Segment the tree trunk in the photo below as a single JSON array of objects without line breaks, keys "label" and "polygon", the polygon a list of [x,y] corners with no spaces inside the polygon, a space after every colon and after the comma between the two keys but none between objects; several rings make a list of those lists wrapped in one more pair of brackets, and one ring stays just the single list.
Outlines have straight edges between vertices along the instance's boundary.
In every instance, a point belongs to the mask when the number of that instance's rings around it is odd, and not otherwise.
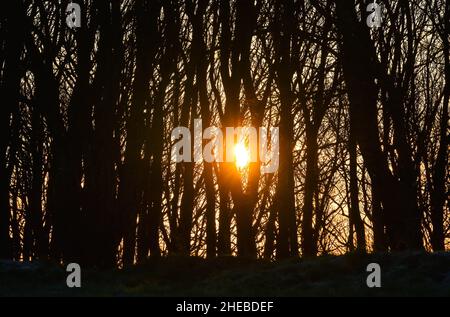
[{"label": "tree trunk", "polygon": [[[350,104],[350,120],[354,123],[355,131],[355,136],[371,177],[373,186],[380,186],[374,190],[379,191],[385,215],[385,219],[391,250],[416,249],[421,249],[420,229],[417,225],[417,211],[410,202],[415,200],[410,191],[393,177],[388,167],[385,156],[381,150],[381,146],[378,134],[377,109],[376,105],[377,101],[378,89],[375,83],[376,73],[375,68],[377,63],[374,49],[367,28],[362,26],[357,20],[353,1],[337,0],[337,6],[338,28],[343,37],[343,43],[342,48],[344,77],[346,82]],[[408,206],[403,205],[408,202]]]},{"label": "tree trunk", "polygon": [[443,42],[444,56],[445,87],[440,122],[440,142],[436,161],[434,166],[433,179],[433,187],[431,191],[431,219],[433,230],[431,236],[431,243],[434,251],[441,251],[445,250],[444,210],[445,202],[447,198],[446,187],[446,171],[448,164],[448,142],[449,138],[448,131],[448,125],[449,113],[448,115],[450,92],[450,43],[448,37],[450,33],[450,1],[447,0],[445,6],[444,21],[445,21],[443,34],[441,36]]},{"label": "tree trunk", "polygon": [[3,43],[5,51],[4,60],[2,60],[2,76],[0,84],[0,95],[2,98],[2,105],[0,108],[0,258],[12,258],[12,242],[9,235],[10,221],[10,213],[11,213],[9,196],[10,176],[8,172],[7,151],[10,142],[11,132],[11,115],[15,107],[18,107],[20,80],[20,58],[23,47],[23,40],[24,31],[21,16],[23,7],[20,2],[16,2],[7,4],[3,11],[1,17],[2,28],[6,35]]},{"label": "tree trunk", "polygon": [[293,1],[280,1],[279,6],[279,11],[275,21],[275,29],[277,60],[277,82],[280,92],[280,105],[281,103],[279,130],[280,136],[279,143],[279,165],[277,191],[279,227],[279,232],[276,249],[277,258],[280,259],[292,256],[298,256],[298,249],[294,187],[293,156],[292,152],[294,147],[293,115],[292,110],[293,93],[291,89],[291,83],[293,74],[291,56],[292,50],[291,41],[293,37],[293,31],[295,27],[294,10],[294,5]]},{"label": "tree trunk", "polygon": [[314,238],[313,219],[313,212],[314,208],[313,201],[315,194],[316,196],[318,181],[318,155],[317,132],[315,128],[311,127],[311,123],[307,123],[306,132],[306,141],[307,145],[306,150],[307,151],[305,185],[304,200],[302,224],[302,256],[316,256],[317,252],[317,243]]},{"label": "tree trunk", "polygon": [[355,227],[357,242],[357,251],[360,253],[366,253],[366,246],[365,231],[364,224],[361,218],[359,204],[359,192],[358,188],[357,167],[357,153],[356,142],[353,130],[350,126],[349,146],[350,166],[350,214],[350,218],[351,224]]}]

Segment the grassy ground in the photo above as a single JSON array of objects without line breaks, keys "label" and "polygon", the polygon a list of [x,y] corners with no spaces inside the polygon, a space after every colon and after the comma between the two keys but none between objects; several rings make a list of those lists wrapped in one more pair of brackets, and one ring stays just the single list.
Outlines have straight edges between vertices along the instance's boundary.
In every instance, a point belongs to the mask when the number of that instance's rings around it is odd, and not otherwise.
[{"label": "grassy ground", "polygon": [[[349,255],[336,257],[332,256],[325,256],[314,259],[294,259],[275,263],[229,258],[210,260],[191,258],[172,257],[152,260],[145,264],[123,270],[98,271],[91,269],[82,270],[82,287],[78,289],[68,289],[65,284],[66,274],[63,268],[51,265],[35,263],[27,264],[16,264],[0,261],[0,296],[192,296],[450,296],[450,253],[427,254],[423,253],[401,253],[386,255],[378,254],[365,256]],[[382,287],[378,289],[369,289],[366,285],[366,266],[372,262],[380,263]]]}]

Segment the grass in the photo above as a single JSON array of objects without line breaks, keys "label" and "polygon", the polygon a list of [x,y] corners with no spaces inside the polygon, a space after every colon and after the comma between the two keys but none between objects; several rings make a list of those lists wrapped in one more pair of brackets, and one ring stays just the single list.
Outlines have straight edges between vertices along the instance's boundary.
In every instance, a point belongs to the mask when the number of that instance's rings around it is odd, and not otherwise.
[{"label": "grass", "polygon": [[[399,253],[397,254],[375,254],[362,256],[354,254],[342,256],[323,256],[312,259],[293,259],[277,262],[272,262],[233,258],[222,258],[207,260],[198,258],[172,257],[150,260],[145,264],[121,270],[108,270],[82,269],[82,287],[78,289],[69,289],[65,282],[67,274],[63,268],[55,265],[38,263],[24,264],[5,262],[0,262],[0,296],[179,296],[183,297],[192,296],[349,296],[450,296],[450,253]],[[382,287],[375,289],[366,287],[367,265],[373,262],[380,263]]]}]

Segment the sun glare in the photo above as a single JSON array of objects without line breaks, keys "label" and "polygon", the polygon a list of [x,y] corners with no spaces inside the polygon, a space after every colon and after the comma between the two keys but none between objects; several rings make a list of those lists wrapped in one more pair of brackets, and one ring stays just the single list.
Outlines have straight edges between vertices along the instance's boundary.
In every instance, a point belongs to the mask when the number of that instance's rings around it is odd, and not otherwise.
[{"label": "sun glare", "polygon": [[237,143],[234,148],[234,152],[236,165],[239,168],[245,168],[248,164],[250,160],[250,156],[249,151],[244,144],[240,143]]}]

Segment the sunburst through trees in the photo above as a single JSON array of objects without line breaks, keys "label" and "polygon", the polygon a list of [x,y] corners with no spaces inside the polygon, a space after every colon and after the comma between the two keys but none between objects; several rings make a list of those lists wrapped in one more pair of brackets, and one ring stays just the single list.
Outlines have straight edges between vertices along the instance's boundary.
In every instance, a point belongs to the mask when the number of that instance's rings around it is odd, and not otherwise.
[{"label": "sunburst through trees", "polygon": [[[272,259],[320,254],[414,249],[443,250],[449,246],[448,112],[450,93],[450,0],[378,1],[383,17],[378,28],[371,29],[366,23],[368,1],[332,0],[231,0],[139,0],[78,1],[81,17],[74,28],[66,25],[66,1],[15,0],[5,2],[0,21],[0,92],[0,257],[18,260],[51,259],[61,262],[111,266],[138,263],[149,257],[176,254],[207,257],[228,255]],[[258,146],[256,158],[248,136],[226,147],[226,127],[252,127]],[[232,155],[232,160],[196,160],[196,148],[213,150],[213,156]],[[173,146],[179,142],[184,145],[181,154],[192,160],[173,160]],[[215,133],[223,135],[223,142],[214,143],[206,128],[216,127]],[[204,133],[196,137],[197,123]],[[186,128],[175,136],[176,127]]]}]

